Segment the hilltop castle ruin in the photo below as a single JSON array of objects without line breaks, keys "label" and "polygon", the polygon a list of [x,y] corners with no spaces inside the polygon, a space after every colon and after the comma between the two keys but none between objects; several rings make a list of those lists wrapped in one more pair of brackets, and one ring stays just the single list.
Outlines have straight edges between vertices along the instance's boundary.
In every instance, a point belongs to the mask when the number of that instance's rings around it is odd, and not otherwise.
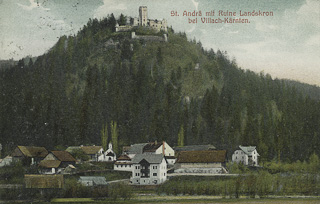
[{"label": "hilltop castle ruin", "polygon": [[129,22],[125,25],[119,26],[118,22],[116,25],[116,32],[121,32],[130,31],[133,27],[137,27],[140,26],[149,28],[154,30],[158,32],[163,31],[167,32],[167,21],[164,19],[160,20],[154,19],[156,20],[150,19],[148,19],[148,11],[146,6],[140,6],[139,9],[139,17],[137,18],[131,18]]}]

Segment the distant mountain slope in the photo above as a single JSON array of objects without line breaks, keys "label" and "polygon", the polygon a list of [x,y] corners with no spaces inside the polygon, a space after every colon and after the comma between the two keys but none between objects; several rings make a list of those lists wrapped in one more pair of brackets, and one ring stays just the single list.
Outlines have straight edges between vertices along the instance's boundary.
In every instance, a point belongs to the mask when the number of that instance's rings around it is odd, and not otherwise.
[{"label": "distant mountain slope", "polygon": [[[200,42],[187,40],[185,33],[176,33],[169,28],[168,43],[156,40],[132,39],[130,32],[114,33],[116,19],[112,15],[100,21],[91,19],[76,36],[64,36],[45,54],[37,58],[35,62],[26,64],[22,59],[18,65],[0,72],[0,92],[2,96],[0,103],[0,141],[8,151],[16,144],[47,146],[49,149],[59,145],[101,144],[101,131],[107,127],[108,139],[113,141],[115,151],[119,153],[123,145],[156,140],[165,140],[171,145],[202,144],[211,144],[220,149],[227,149],[230,154],[239,145],[256,145],[262,160],[282,159],[294,161],[298,159],[303,160],[314,152],[319,154],[320,114],[320,104],[316,97],[306,97],[300,90],[284,80],[273,79],[269,76],[243,70],[222,51],[204,50]],[[161,36],[165,33],[155,33],[147,29],[134,29],[137,35],[148,35]]]}]

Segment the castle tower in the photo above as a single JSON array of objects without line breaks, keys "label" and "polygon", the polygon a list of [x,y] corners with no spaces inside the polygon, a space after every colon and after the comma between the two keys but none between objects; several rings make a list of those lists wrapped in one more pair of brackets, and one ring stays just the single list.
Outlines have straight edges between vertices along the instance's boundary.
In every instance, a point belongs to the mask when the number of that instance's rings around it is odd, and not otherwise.
[{"label": "castle tower", "polygon": [[145,6],[140,6],[139,9],[139,21],[141,26],[148,26],[147,21],[148,20],[147,7]]}]

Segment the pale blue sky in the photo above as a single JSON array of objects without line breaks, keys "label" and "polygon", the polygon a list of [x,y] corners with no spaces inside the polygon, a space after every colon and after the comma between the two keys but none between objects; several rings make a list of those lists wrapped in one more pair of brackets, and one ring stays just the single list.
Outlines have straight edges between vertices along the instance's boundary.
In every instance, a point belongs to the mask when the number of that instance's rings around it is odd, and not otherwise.
[{"label": "pale blue sky", "polygon": [[[196,0],[172,1],[166,0],[162,1],[140,0],[68,0],[0,0],[0,59],[19,59],[28,55],[36,56],[42,54],[55,44],[59,36],[74,34],[91,18],[102,18],[113,12],[117,16],[123,13],[128,16],[137,17],[139,6],[143,5],[148,7],[148,16],[152,19],[165,18],[176,31],[185,31],[189,38],[200,40],[205,48],[221,49],[228,52],[231,59],[235,57],[239,65],[244,69],[248,69],[258,72],[270,73],[274,77],[295,79],[307,83],[320,85],[320,0]],[[197,24],[188,24],[188,17],[182,17],[183,11],[195,11],[205,12],[215,10],[216,14],[219,10],[237,12],[236,18],[239,18],[239,11],[250,11],[257,10],[274,12],[274,17],[249,17],[250,24],[202,24],[199,17]],[[171,17],[171,11],[178,11],[180,17]]]}]

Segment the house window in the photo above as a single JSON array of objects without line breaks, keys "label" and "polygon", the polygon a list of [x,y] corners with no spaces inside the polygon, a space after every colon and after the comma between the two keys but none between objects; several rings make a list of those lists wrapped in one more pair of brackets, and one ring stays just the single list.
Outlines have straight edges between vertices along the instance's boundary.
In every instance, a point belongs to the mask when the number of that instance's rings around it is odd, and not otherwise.
[{"label": "house window", "polygon": [[157,176],[157,173],[153,173],[153,176]]},{"label": "house window", "polygon": [[123,166],[124,165],[121,165],[121,169]]},{"label": "house window", "polygon": [[238,152],[235,153],[238,154]]},{"label": "house window", "polygon": [[237,155],[236,158],[237,160]]},{"label": "house window", "polygon": [[116,165],[117,169],[119,166],[120,165]]},{"label": "house window", "polygon": [[127,165],[124,166],[127,167]]},{"label": "house window", "polygon": [[164,172],[164,177],[166,175]]},{"label": "house window", "polygon": [[244,156],[242,156],[242,159],[244,159]]}]

